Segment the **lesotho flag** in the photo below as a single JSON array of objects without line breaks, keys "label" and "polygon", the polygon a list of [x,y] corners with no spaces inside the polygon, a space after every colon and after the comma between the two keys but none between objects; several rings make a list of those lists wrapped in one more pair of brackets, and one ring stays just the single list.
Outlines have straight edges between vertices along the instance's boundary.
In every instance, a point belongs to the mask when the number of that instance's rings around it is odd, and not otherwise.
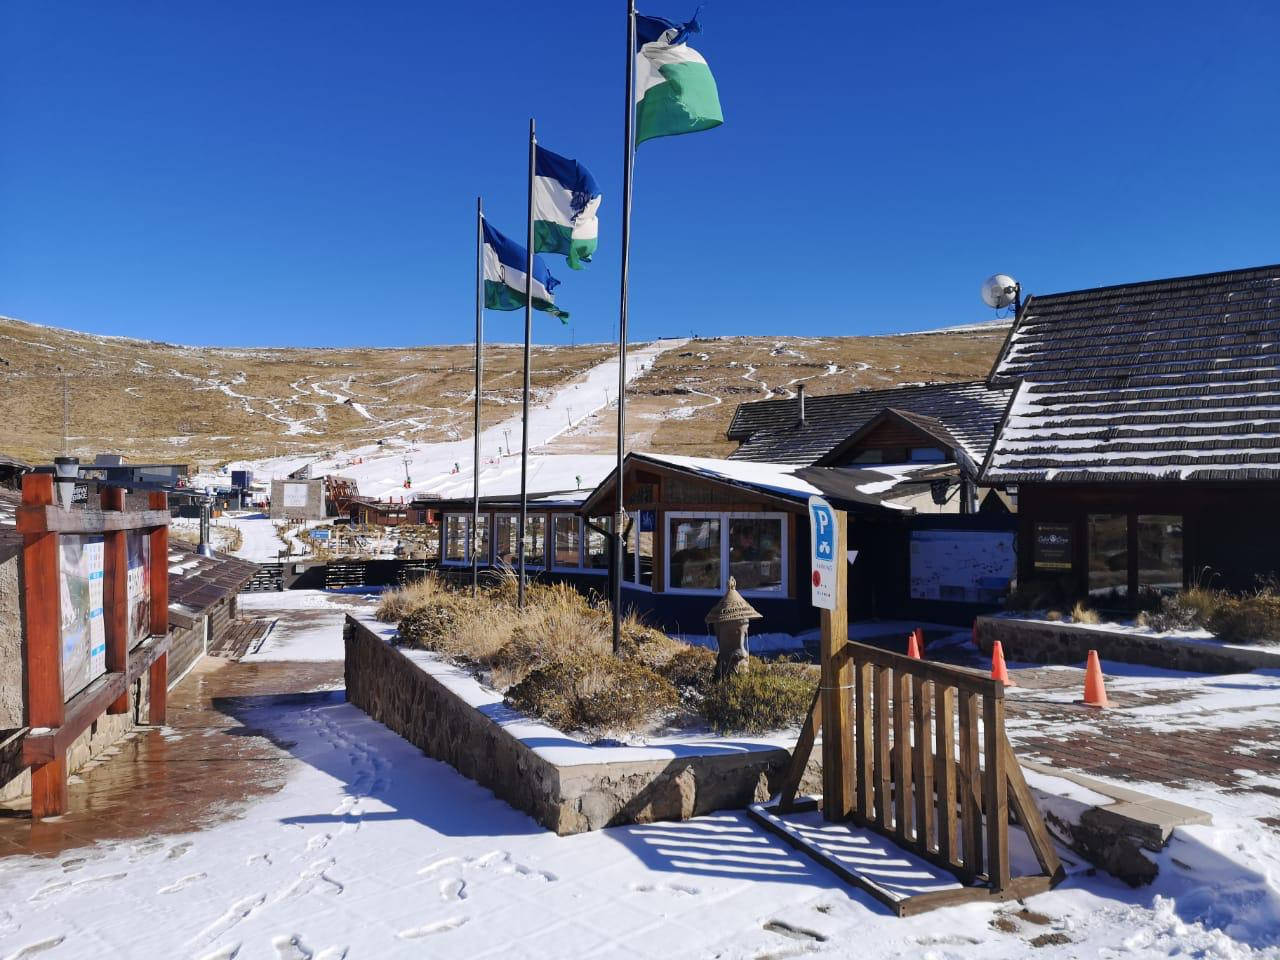
[{"label": "lesotho flag", "polygon": [[685,24],[678,24],[663,18],[637,15],[636,20],[636,144],[659,137],[684,134],[710,129],[724,122],[715,81],[704,58],[685,43],[689,35],[702,32],[696,16]]},{"label": "lesotho flag", "polygon": [[[489,309],[509,311],[523,309],[525,305],[527,254],[524,247],[512,241],[491,226],[486,219],[484,223],[484,272],[485,306]],[[533,262],[532,307],[547,312],[561,319],[566,324],[570,314],[556,307],[552,292],[559,283],[550,273],[540,256],[534,255]]]},{"label": "lesotho flag", "polygon": [[535,251],[565,255],[571,269],[582,269],[584,263],[589,262],[597,246],[598,226],[597,212],[601,201],[600,191],[593,176],[579,163],[538,146],[536,152],[533,192]]}]

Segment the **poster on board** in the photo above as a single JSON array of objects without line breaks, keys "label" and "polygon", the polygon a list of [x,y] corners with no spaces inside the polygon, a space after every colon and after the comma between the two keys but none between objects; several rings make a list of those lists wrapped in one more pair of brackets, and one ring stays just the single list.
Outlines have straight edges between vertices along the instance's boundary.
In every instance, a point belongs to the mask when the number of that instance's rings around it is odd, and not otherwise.
[{"label": "poster on board", "polygon": [[105,625],[103,614],[104,540],[102,536],[84,536],[62,535],[59,539],[60,636],[62,648],[63,699],[69,699],[105,672]]},{"label": "poster on board", "polygon": [[138,531],[130,531],[126,536],[127,552],[127,583],[128,635],[130,647],[150,634],[150,579],[149,574],[150,544],[148,534]]},{"label": "poster on board", "polygon": [[1016,560],[1013,531],[995,531],[928,529],[912,531],[910,542],[910,597],[914,599],[989,604],[1001,602],[1015,573]]},{"label": "poster on board", "polygon": [[285,507],[306,508],[308,500],[308,484],[304,482],[296,482],[294,483],[284,483],[283,488],[283,504]]}]

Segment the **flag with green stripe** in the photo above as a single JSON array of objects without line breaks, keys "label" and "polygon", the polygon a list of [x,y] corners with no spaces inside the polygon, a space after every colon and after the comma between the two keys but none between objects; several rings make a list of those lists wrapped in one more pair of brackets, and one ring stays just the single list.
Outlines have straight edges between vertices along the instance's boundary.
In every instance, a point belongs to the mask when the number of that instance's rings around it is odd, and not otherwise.
[{"label": "flag with green stripe", "polygon": [[636,15],[636,144],[659,137],[685,134],[710,129],[724,122],[715,81],[704,58],[685,43],[688,35],[702,32],[696,16],[688,23],[678,24],[663,18]]}]

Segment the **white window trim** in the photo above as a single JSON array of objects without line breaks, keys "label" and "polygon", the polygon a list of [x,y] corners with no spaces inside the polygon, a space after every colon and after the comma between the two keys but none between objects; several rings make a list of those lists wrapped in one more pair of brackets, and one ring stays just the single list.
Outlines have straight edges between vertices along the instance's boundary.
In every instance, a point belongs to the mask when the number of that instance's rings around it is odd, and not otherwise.
[{"label": "white window trim", "polygon": [[[739,591],[744,597],[785,598],[789,596],[790,551],[788,514],[784,512],[704,511],[668,511],[663,521],[668,525],[664,531],[663,548],[664,592],[676,595],[700,595],[705,596],[722,595],[726,592],[729,573],[729,524],[731,520],[756,519],[779,520],[781,527],[781,544],[782,576],[779,588],[771,589],[743,589]],[[671,586],[670,565],[673,539],[670,535],[670,521],[681,519],[720,519],[720,585],[718,589],[695,588],[676,588]]]},{"label": "white window trim", "polygon": [[[552,570],[556,571],[577,573],[582,572],[584,557],[584,526],[581,518],[578,514],[552,513],[550,519],[551,543],[549,553],[553,562]],[[555,562],[557,555],[555,544],[555,530],[556,520],[570,519],[575,521],[577,526],[578,560],[577,564],[572,566],[561,565]]]},{"label": "white window trim", "polygon": [[[526,514],[526,526],[528,521],[532,521],[539,517],[543,518],[543,563],[532,563],[526,555],[525,565],[526,569],[547,570],[546,562],[548,558],[548,534],[551,528],[548,513],[529,510]],[[523,540],[525,531],[521,531],[521,538],[518,542],[517,547]],[[519,515],[517,511],[516,515],[516,522],[519,523]],[[518,554],[516,564],[518,569]]]},{"label": "white window trim", "polygon": [[[472,562],[470,554],[473,542],[472,527],[473,514],[469,513],[450,512],[442,515],[441,536],[441,564],[456,567],[470,567]],[[464,549],[464,560],[446,559],[448,540],[447,534],[449,517],[462,517],[464,521],[463,543]],[[479,566],[489,566],[493,549],[493,515],[487,512],[481,512],[480,517],[484,518],[489,535],[487,555],[479,560]]]},{"label": "white window trim", "polygon": [[[641,509],[627,511],[627,515],[631,518],[631,528],[635,537],[633,555],[634,559],[632,572],[633,580],[628,581],[624,575],[622,581],[622,587],[650,593],[654,593],[652,583],[646,585],[639,582],[640,555],[639,551],[640,519]],[[644,509],[654,509],[656,525],[658,511],[652,507]],[[650,533],[657,534],[656,529]],[[655,570],[657,558],[655,557]]]},{"label": "white window trim", "polygon": [[[592,533],[587,526],[587,522],[592,518],[579,515],[581,535],[581,568],[575,572],[596,576],[609,576],[609,563],[602,567],[592,567],[587,565],[589,550],[588,538]],[[606,538],[606,550],[613,550],[612,541]]]}]

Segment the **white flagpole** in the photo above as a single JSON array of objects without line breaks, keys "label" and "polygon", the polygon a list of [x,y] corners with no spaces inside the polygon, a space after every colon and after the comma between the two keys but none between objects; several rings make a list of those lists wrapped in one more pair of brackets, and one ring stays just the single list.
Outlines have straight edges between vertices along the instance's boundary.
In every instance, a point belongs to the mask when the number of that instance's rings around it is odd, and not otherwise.
[{"label": "white flagpole", "polygon": [[477,537],[479,514],[480,486],[480,438],[484,292],[484,251],[482,198],[477,197],[477,243],[475,341],[475,377],[473,469],[473,509],[470,541],[472,568],[472,593],[474,597],[478,591],[478,546]]},{"label": "white flagpole", "polygon": [[[536,144],[535,121],[531,117],[529,128],[529,153],[526,281],[526,295],[524,341],[524,370],[522,412],[522,433],[518,577],[518,606],[522,608],[525,596],[526,566],[525,540],[527,521],[527,469],[529,438],[529,401],[531,378],[531,339],[534,256],[533,196],[536,156]],[[544,556],[545,552],[545,533],[544,529]]]},{"label": "white flagpole", "polygon": [[626,444],[625,417],[630,225],[634,155],[636,24],[635,0],[627,0],[627,39],[625,95],[626,101],[625,124],[620,285],[618,411],[617,426],[617,450],[615,474],[616,499],[613,534],[613,546],[612,647],[615,656],[621,654],[621,624],[624,547],[623,537],[625,510],[623,471]]}]

